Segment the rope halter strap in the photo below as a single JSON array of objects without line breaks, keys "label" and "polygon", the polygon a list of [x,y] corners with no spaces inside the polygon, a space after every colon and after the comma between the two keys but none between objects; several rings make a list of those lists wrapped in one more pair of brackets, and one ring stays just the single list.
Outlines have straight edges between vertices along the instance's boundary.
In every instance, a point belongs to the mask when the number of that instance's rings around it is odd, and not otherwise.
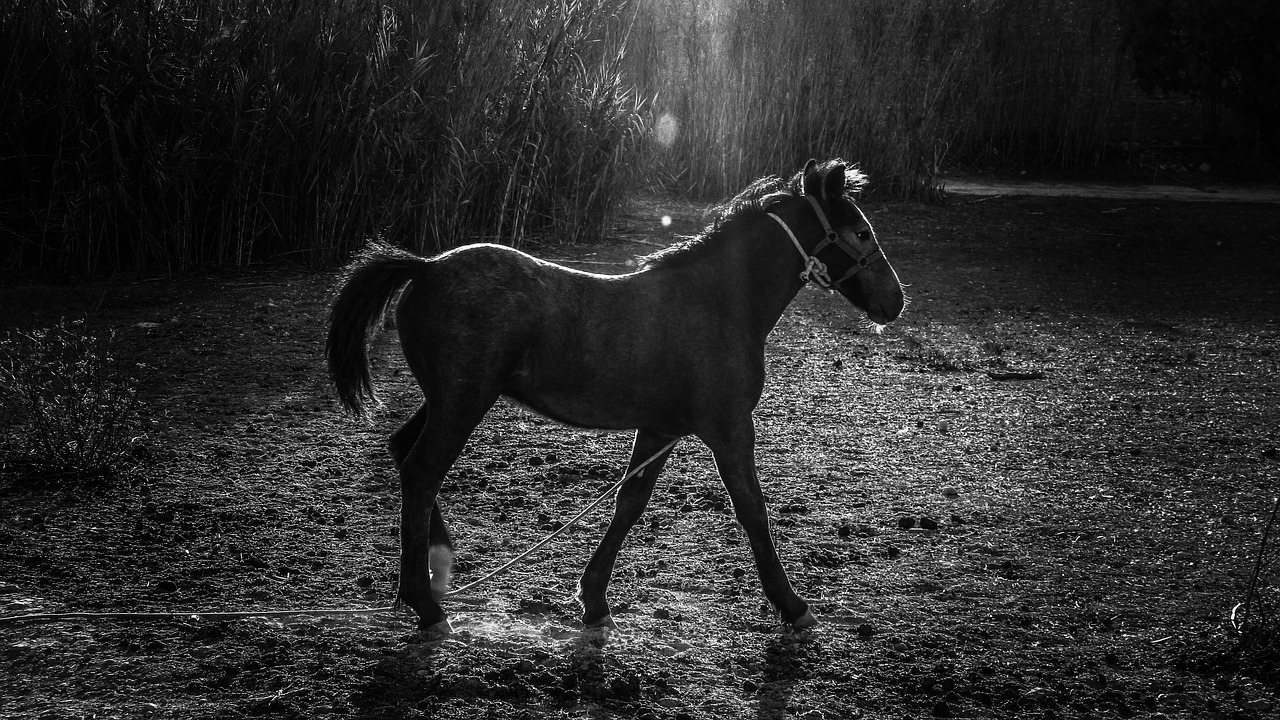
[{"label": "rope halter strap", "polygon": [[[817,200],[811,195],[805,195],[823,228],[824,236],[811,252],[806,252],[797,237],[784,220],[774,213],[766,213],[780,225],[803,259],[805,266],[800,275],[801,280],[805,282],[812,280],[822,287],[828,289],[839,286],[867,267],[870,263],[883,254],[877,242],[873,241],[873,248],[867,254],[860,254],[846,243],[841,241],[839,234],[834,230]],[[853,261],[853,265],[846,273],[836,280],[832,280],[825,263],[816,256],[830,245],[834,245],[841,250]]]}]

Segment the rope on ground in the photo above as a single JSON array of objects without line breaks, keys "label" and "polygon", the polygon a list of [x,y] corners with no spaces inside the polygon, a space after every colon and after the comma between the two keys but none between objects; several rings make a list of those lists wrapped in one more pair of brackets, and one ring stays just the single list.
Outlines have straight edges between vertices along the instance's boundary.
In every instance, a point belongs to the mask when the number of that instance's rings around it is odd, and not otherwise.
[{"label": "rope on ground", "polygon": [[176,619],[227,620],[254,617],[277,617],[307,615],[353,615],[382,613],[393,610],[393,606],[372,608],[352,609],[312,609],[211,612],[198,611],[188,612],[81,612],[37,613],[0,617],[0,624],[24,622],[53,622],[82,619],[147,620]]},{"label": "rope on ground", "polygon": [[[35,613],[0,617],[0,625],[25,622],[55,622],[73,620],[153,620],[176,619],[225,620],[255,617],[281,617],[307,615],[322,616],[355,615],[370,615],[396,610],[395,606],[351,609],[311,609],[213,612],[196,611],[190,612],[81,612]],[[452,597],[466,592],[500,575],[572,527],[629,480],[672,448],[679,441],[677,437],[647,459],[633,468],[586,507],[562,526],[499,568],[464,586],[446,593],[444,597]]]}]

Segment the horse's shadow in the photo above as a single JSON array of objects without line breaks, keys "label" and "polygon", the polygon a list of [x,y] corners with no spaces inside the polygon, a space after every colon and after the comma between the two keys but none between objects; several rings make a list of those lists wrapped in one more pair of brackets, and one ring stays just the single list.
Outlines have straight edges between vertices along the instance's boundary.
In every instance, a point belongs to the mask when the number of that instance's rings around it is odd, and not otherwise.
[{"label": "horse's shadow", "polygon": [[349,697],[356,717],[389,719],[432,714],[448,704],[501,701],[514,708],[589,706],[639,700],[643,675],[630,668],[614,636],[606,630],[572,630],[559,627],[549,634],[535,635],[520,629],[524,624],[518,621],[503,623],[472,623],[451,634],[426,636],[416,632],[403,637],[404,645],[367,665],[361,681]]},{"label": "horse's shadow", "polygon": [[[462,630],[454,635],[423,642],[419,635],[406,636],[407,644],[371,663],[350,700],[358,717],[399,718],[440,709],[443,704],[467,700],[502,700],[519,709],[545,706],[598,708],[603,713],[653,701],[657,698],[680,699],[683,682],[678,673],[668,677],[669,664],[647,637],[636,637],[625,631],[596,629],[574,630],[566,627],[552,637],[514,634]],[[795,716],[794,699],[808,683],[819,678],[826,668],[826,647],[818,633],[806,632],[767,635],[753,664],[759,674],[750,680],[754,687],[740,688],[746,708],[753,708],[756,717],[771,720]]]},{"label": "horse's shadow", "polygon": [[789,717],[795,714],[790,706],[798,686],[814,678],[815,672],[823,666],[822,659],[824,648],[817,636],[809,632],[773,635],[764,644],[764,659],[756,692],[756,718],[772,720]]}]

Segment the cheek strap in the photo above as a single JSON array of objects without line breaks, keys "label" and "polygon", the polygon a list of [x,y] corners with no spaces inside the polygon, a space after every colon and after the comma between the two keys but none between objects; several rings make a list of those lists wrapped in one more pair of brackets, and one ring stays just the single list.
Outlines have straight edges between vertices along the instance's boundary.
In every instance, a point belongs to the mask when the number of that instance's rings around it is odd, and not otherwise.
[{"label": "cheek strap", "polygon": [[[786,222],[774,213],[766,213],[780,225],[803,259],[805,264],[804,270],[799,274],[803,282],[812,280],[824,288],[829,289],[834,285],[838,287],[864,269],[874,260],[884,255],[876,241],[871,251],[863,256],[841,242],[838,234],[833,229],[819,203],[812,195],[804,196],[813,208],[823,228],[825,234],[811,253],[804,250],[798,239]],[[816,255],[830,245],[835,245],[853,261],[852,267],[837,280],[832,281],[826,266]]]}]

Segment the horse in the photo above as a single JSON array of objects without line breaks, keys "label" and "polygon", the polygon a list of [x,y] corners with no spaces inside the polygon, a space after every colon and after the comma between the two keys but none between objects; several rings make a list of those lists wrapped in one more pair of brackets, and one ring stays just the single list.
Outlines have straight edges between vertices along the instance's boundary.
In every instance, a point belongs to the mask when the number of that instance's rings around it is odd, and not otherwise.
[{"label": "horse", "polygon": [[420,407],[388,440],[401,483],[400,570],[396,602],[416,612],[420,633],[451,630],[441,602],[450,579],[454,546],[436,501],[446,475],[490,407],[502,396],[570,427],[635,431],[628,469],[648,464],[618,487],[612,519],[581,575],[577,591],[583,625],[614,627],[606,591],[623,539],[643,513],[675,440],[692,434],[709,448],[753,555],[764,595],[785,624],[797,630],[818,624],[807,602],[795,592],[777,553],[754,459],[755,431],[753,412],[765,387],[765,340],[789,303],[809,280],[838,293],[861,310],[878,330],[899,317],[908,300],[866,217],[851,198],[867,181],[859,170],[838,159],[820,164],[813,160],[791,178],[762,177],[713,211],[713,220],[701,233],[644,258],[635,272],[607,276],[564,267],[506,246],[482,243],[463,246],[428,259],[374,240],[348,267],[330,308],[325,358],[341,405],[357,417],[367,417],[367,403],[377,402],[367,356],[368,336],[400,294],[394,312],[400,347],[424,397]]}]

